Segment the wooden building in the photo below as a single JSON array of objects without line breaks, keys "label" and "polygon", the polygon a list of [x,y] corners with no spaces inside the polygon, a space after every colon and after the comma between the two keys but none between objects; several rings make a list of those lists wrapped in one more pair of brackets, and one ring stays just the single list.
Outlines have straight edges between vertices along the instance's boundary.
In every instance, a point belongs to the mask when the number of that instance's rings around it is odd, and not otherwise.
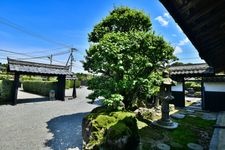
[{"label": "wooden building", "polygon": [[177,107],[185,107],[185,84],[186,78],[197,78],[198,81],[201,82],[201,93],[202,109],[207,110],[214,111],[218,111],[225,110],[225,105],[224,101],[225,97],[225,77],[223,76],[219,76],[215,75],[215,73],[214,68],[210,67],[206,64],[190,64],[192,65],[187,65],[171,66],[170,69],[171,73],[170,73],[172,78],[177,81],[177,85],[172,87],[172,95],[176,98],[172,101]]},{"label": "wooden building", "polygon": [[[165,7],[195,47],[198,51],[201,58],[205,60],[208,65],[214,68],[215,73],[221,72],[225,75],[225,13],[225,0],[164,0],[159,0]],[[210,82],[205,82],[203,86],[205,90],[204,101],[204,105],[206,109],[218,111],[221,110],[225,110],[224,82],[220,81],[220,83],[212,81],[206,80]]]},{"label": "wooden building", "polygon": [[13,96],[12,100],[12,104],[15,105],[17,104],[17,98],[19,82],[20,75],[32,75],[51,76],[57,76],[58,82],[57,84],[56,99],[61,100],[65,100],[65,86],[66,76],[70,76],[74,75],[69,71],[69,67],[67,66],[54,65],[39,63],[24,61],[17,60],[11,59],[8,58],[8,69],[7,67],[8,72],[14,73],[14,80],[12,92]]},{"label": "wooden building", "polygon": [[223,76],[218,76],[214,77],[206,77],[202,78],[202,82],[203,82],[202,86],[203,90],[202,97],[202,103],[203,109],[213,111],[225,111],[225,77]]}]

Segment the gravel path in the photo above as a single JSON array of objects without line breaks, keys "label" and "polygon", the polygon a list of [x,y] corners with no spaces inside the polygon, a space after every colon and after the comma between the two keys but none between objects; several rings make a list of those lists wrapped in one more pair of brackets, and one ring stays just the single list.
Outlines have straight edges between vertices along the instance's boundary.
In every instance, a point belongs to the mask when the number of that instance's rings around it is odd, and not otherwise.
[{"label": "gravel path", "polygon": [[[20,103],[15,106],[7,105],[0,105],[0,149],[3,150],[49,150],[47,149],[61,150],[78,147],[81,149],[82,144],[81,127],[81,123],[83,116],[87,114],[87,113],[98,105],[88,104],[87,101],[89,101],[85,98],[90,92],[84,87],[77,90],[77,96],[78,96],[75,100],[61,101],[30,101],[26,103]],[[24,95],[30,97],[35,95],[24,93],[20,93],[20,97]]]}]

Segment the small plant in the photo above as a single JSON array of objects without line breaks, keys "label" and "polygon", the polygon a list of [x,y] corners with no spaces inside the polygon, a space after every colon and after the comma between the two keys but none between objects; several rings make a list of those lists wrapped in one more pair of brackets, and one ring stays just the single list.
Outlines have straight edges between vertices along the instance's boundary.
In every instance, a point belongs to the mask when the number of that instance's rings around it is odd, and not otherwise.
[{"label": "small plant", "polygon": [[104,99],[103,102],[106,106],[111,108],[114,109],[123,109],[119,107],[121,107],[121,104],[123,100],[123,96],[119,94],[112,94],[110,98]]}]

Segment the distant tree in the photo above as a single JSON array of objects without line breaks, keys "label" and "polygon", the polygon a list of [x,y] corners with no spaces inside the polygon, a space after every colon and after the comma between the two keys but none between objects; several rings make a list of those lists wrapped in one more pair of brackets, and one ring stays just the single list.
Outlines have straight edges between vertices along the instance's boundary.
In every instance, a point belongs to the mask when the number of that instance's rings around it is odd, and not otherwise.
[{"label": "distant tree", "polygon": [[170,65],[172,66],[177,66],[184,65],[184,63],[180,62],[175,62]]},{"label": "distant tree", "polygon": [[0,63],[0,71],[5,72],[7,71],[8,64],[4,64]]},{"label": "distant tree", "polygon": [[117,7],[110,14],[94,27],[94,30],[89,35],[89,41],[93,43],[87,51],[87,55],[85,59],[84,66],[85,70],[98,75],[89,81],[89,88],[93,90],[93,93],[88,97],[94,99],[100,96],[104,97],[105,104],[109,106],[113,106],[122,100],[127,108],[130,105],[132,100],[145,100],[156,94],[159,89],[158,86],[161,82],[161,76],[157,69],[164,63],[175,58],[173,55],[173,48],[160,36],[155,35],[151,28],[150,18],[144,12],[124,7]]}]

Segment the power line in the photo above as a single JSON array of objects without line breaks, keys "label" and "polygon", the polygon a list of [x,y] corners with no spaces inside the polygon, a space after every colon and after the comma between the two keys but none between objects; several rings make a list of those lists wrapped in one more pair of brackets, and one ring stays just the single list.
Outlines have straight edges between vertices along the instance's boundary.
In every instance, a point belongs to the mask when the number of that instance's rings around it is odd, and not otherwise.
[{"label": "power line", "polygon": [[32,55],[32,57],[24,58],[17,58],[23,60],[30,59],[34,59],[45,58],[49,58],[49,57],[62,55],[70,53],[69,51],[64,51],[62,52],[56,53],[42,56],[37,56],[33,57]]},{"label": "power line", "polygon": [[72,47],[68,45],[63,43],[52,40],[41,35],[27,30],[22,26],[17,24],[13,22],[8,20],[8,19],[1,17],[0,18],[0,23],[15,29],[21,32],[25,33],[29,35],[40,39],[44,41],[46,41],[50,43],[53,43],[58,45],[62,45],[68,47]]},{"label": "power line", "polygon": [[47,49],[39,51],[35,51],[27,52],[27,54],[31,54],[30,53],[32,54],[41,53],[45,52],[49,50],[55,50],[67,48],[69,47],[61,47],[59,48]]},{"label": "power line", "polygon": [[52,60],[52,61],[57,62],[64,65],[67,63],[65,62],[53,59]]},{"label": "power line", "polygon": [[21,53],[8,50],[2,49],[0,49],[0,51],[9,53],[18,55],[22,55],[25,56],[23,55],[30,57],[32,56],[25,54],[27,53]]}]

